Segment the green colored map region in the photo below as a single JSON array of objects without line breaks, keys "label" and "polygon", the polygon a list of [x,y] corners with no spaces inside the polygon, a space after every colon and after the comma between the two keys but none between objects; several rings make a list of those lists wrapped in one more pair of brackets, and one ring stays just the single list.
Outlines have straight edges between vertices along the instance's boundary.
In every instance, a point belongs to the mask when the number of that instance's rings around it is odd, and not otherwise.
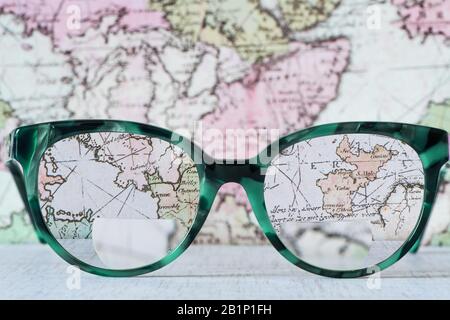
[{"label": "green colored map region", "polygon": [[0,100],[0,128],[3,128],[5,125],[7,119],[11,117],[12,111],[12,110],[9,104],[4,101]]},{"label": "green colored map region", "polygon": [[[450,132],[450,98],[444,101],[439,103],[435,102],[430,102],[427,112],[420,123],[423,125],[439,128]],[[450,228],[440,234],[436,234],[432,236],[431,245],[440,246],[450,246]],[[447,170],[445,177],[445,181],[450,182],[450,172]]]},{"label": "green colored map region", "polygon": [[440,128],[449,132],[450,132],[450,98],[440,103],[432,102],[429,105],[428,110],[421,122],[421,124],[435,127]]},{"label": "green colored map region", "polygon": [[262,8],[258,0],[201,0],[189,1],[185,0],[177,1],[164,0],[160,1],[150,1],[150,9],[165,11],[167,19],[176,33],[193,42],[200,41],[219,47],[230,47],[236,50],[242,59],[252,62],[258,61],[262,58],[279,53],[285,53],[288,49],[288,40],[285,36],[282,29],[272,15]]},{"label": "green colored map region", "polygon": [[37,241],[33,228],[25,211],[21,211],[19,212],[15,212],[10,215],[10,222],[6,225],[0,227],[0,244],[23,243],[31,243]]},{"label": "green colored map region", "polygon": [[[440,103],[432,102],[429,104],[427,112],[420,123],[423,125],[439,128],[450,132],[450,98]],[[450,182],[450,173],[448,170],[445,177],[446,181]]]},{"label": "green colored map region", "polygon": [[313,27],[317,24],[326,20],[338,6],[342,0],[320,0],[316,1],[304,0],[279,0],[279,6],[285,20],[289,28],[294,31],[303,31]]},{"label": "green colored map region", "polygon": [[450,246],[450,229],[447,229],[447,231],[440,234],[434,235],[431,242],[431,245],[436,246]]},{"label": "green colored map region", "polygon": [[51,233],[61,239],[87,239],[91,237],[92,231],[93,215],[92,210],[88,210],[82,217],[79,221],[75,221],[57,220],[55,217],[55,211],[53,207],[47,205],[46,210],[46,217],[45,215],[46,224]]},{"label": "green colored map region", "polygon": [[175,32],[194,43],[198,41],[202,27],[208,4],[208,0],[179,0],[175,1],[171,0],[150,0],[149,5],[150,9],[163,12],[165,13],[166,17],[170,22]]},{"label": "green colored map region", "polygon": [[[286,52],[289,40],[279,23],[273,15],[260,5],[259,0],[181,0],[177,1],[169,0],[150,0],[150,9],[164,12],[173,29],[177,34],[194,43],[199,40],[217,47],[227,47],[234,48],[243,59],[251,62],[255,62],[263,58]],[[302,31],[312,28],[317,24],[326,20],[338,6],[341,0],[319,0],[313,2],[309,0],[281,0],[278,5],[288,28],[293,31]]]},{"label": "green colored map region", "polygon": [[[15,243],[34,242],[38,239],[35,236],[34,231],[28,216],[25,211],[20,211],[16,212],[13,212],[7,217],[8,221],[0,221],[0,244],[11,243]],[[6,102],[0,99],[0,129],[4,128],[8,119],[12,116],[12,107]]]}]

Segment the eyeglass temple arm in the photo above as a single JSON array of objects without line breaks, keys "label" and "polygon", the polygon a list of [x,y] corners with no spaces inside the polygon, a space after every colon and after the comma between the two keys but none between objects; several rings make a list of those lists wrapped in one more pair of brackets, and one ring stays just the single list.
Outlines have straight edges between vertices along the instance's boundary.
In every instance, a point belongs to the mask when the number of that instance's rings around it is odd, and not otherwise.
[{"label": "eyeglass temple arm", "polygon": [[[442,181],[445,176],[450,172],[450,132],[448,135],[448,142],[449,162],[447,162],[447,163],[441,171],[440,177],[440,181]],[[418,252],[420,248],[423,238],[425,231],[425,229],[420,236],[419,237],[419,238],[410,250],[409,252],[410,252],[414,254]]]},{"label": "eyeglass temple arm", "polygon": [[12,175],[18,190],[26,211],[29,216],[37,237],[40,243],[45,244],[46,242],[42,237],[36,225],[35,219],[34,219],[28,204],[26,190],[24,182],[25,181],[22,168],[19,162],[12,157],[12,138],[9,134],[5,139],[3,143],[3,159],[5,159],[5,164],[7,168],[8,168]]}]

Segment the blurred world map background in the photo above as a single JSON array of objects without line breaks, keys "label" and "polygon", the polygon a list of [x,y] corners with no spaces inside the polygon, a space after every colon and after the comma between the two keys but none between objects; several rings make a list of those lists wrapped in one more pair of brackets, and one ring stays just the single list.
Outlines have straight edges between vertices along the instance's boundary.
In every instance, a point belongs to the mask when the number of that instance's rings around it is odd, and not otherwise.
[{"label": "blurred world map background", "polygon": [[[95,118],[108,118],[138,121],[177,130],[188,129],[201,123],[202,128],[229,129],[277,129],[283,135],[313,125],[332,122],[369,120],[418,123],[442,128],[450,132],[450,0],[151,0],[73,0],[0,0],[0,137],[1,141],[16,126],[51,120]],[[212,211],[196,243],[262,244],[266,241],[252,213],[244,191],[237,185],[227,185],[221,189]],[[37,241],[12,179],[0,158],[0,243],[19,243]],[[425,244],[450,245],[450,178],[448,174],[443,184],[425,236]],[[212,142],[206,147],[216,155],[223,152],[221,144]]]}]

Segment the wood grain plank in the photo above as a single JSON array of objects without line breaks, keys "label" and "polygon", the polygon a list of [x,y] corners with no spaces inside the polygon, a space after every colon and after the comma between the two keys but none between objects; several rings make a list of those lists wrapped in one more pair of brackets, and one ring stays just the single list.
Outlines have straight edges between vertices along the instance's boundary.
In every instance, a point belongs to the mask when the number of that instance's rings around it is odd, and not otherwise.
[{"label": "wood grain plank", "polygon": [[81,273],[80,290],[68,290],[66,283],[69,277],[67,270],[68,265],[53,253],[49,247],[40,245],[12,245],[0,247],[0,298],[5,299],[30,298],[71,299],[214,299],[342,299],[369,299],[392,298],[407,299],[414,298],[439,299],[450,298],[450,249],[438,248],[426,248],[416,255],[409,255],[391,268],[381,273],[380,278],[344,279],[328,279],[304,272],[286,261],[270,246],[193,246],[177,260],[165,268],[141,277],[112,279]]}]

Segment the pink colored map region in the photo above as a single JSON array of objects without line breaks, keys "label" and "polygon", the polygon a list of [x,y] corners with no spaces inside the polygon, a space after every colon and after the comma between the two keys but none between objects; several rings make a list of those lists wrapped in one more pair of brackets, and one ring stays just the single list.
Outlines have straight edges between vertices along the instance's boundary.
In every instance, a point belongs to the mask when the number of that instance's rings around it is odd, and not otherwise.
[{"label": "pink colored map region", "polygon": [[398,7],[398,12],[401,18],[401,24],[411,37],[423,36],[425,38],[430,35],[441,35],[450,40],[450,0],[423,0],[418,2],[412,3],[410,1],[402,0],[393,0],[393,4]]},{"label": "pink colored map region", "polygon": [[[200,116],[204,129],[213,128],[223,131],[230,129],[278,129],[278,134],[272,141],[280,136],[312,125],[327,105],[338,97],[341,78],[349,63],[351,46],[348,38],[340,37],[326,41],[320,40],[309,42],[294,41],[289,43],[284,54],[268,56],[246,69],[245,74],[228,81],[226,77],[219,76],[211,92],[217,99],[213,107]],[[148,10],[148,1],[141,0],[126,2],[116,0],[106,1],[64,0],[48,1],[40,0],[24,1],[4,0],[0,5],[0,13],[11,13],[18,17],[24,25],[24,36],[31,36],[36,31],[51,38],[55,51],[75,56],[80,53],[68,48],[76,40],[92,41],[98,33],[113,38],[116,30],[121,29],[131,37],[155,29],[165,29],[171,32],[171,27],[164,17],[164,13]],[[244,207],[247,212],[251,212],[251,207],[247,200],[247,196],[240,185],[228,184],[221,189],[217,203],[225,216],[236,217],[236,221],[228,224],[240,231],[240,224],[246,224],[246,228],[254,228],[247,225],[248,216],[236,214],[236,204]],[[116,118],[132,117],[137,121],[145,121],[145,108],[141,108],[135,113],[128,104],[126,108],[107,109],[107,115]],[[246,158],[254,155],[268,144],[259,145],[250,140],[244,149],[239,148],[231,150],[234,158]],[[202,143],[205,150],[217,158],[222,158],[226,150],[223,144],[214,140]],[[144,80],[147,76],[139,59],[127,61],[127,71]],[[247,238],[256,231],[246,231],[229,237],[236,238]],[[236,56],[237,61],[228,62],[231,67],[244,68],[244,63]],[[228,194],[234,198],[231,202],[225,199]],[[75,28],[78,14],[79,26]],[[111,42],[104,46],[114,46]],[[139,105],[143,100],[135,100]],[[218,68],[228,69],[225,65]],[[105,19],[109,23],[100,23]],[[262,237],[259,231],[256,236]],[[212,50],[220,50],[220,46]]]},{"label": "pink colored map region", "polygon": [[[219,98],[219,107],[212,113],[207,115],[202,119],[202,123],[205,128],[214,128],[222,130],[242,128],[264,128],[279,129],[280,136],[312,125],[324,108],[337,97],[341,76],[347,66],[350,53],[350,42],[344,38],[339,39],[311,44],[299,42],[293,43],[289,53],[273,60],[268,63],[254,65],[251,72],[243,79],[230,83],[220,83],[216,91]],[[211,143],[204,138],[204,147],[207,152],[218,158],[224,157],[223,144],[218,143],[212,139]],[[248,154],[234,154],[235,158],[252,157],[259,151],[256,145],[249,145],[247,150]]]},{"label": "pink colored map region", "polygon": [[[293,43],[291,48],[290,53],[266,64],[255,65],[250,73],[243,80],[239,80],[229,84],[225,83],[218,84],[217,92],[219,99],[219,106],[214,112],[204,117],[202,122],[204,127],[219,129],[223,132],[231,128],[276,128],[283,135],[312,125],[324,108],[338,96],[338,89],[342,73],[347,69],[351,47],[350,42],[345,38],[311,44],[299,42]],[[245,206],[249,212],[251,207],[247,200],[247,196],[241,186],[236,184],[229,184],[222,187],[220,195],[233,194],[237,203]],[[217,158],[230,158],[225,156],[231,150],[226,150],[222,141],[215,141],[214,137],[208,141],[204,137],[202,143],[205,151]],[[248,154],[239,154],[239,149],[231,151],[237,159],[248,158],[254,156],[264,148],[266,144],[249,143],[246,149],[240,149]]]},{"label": "pink colored map region", "polygon": [[164,13],[148,10],[148,0],[135,0],[127,2],[116,0],[98,0],[94,1],[72,0],[57,0],[53,1],[35,0],[8,0],[0,3],[0,13],[11,13],[16,15],[22,17],[26,25],[25,33],[30,35],[33,31],[38,30],[51,36],[57,48],[67,38],[72,36],[84,34],[84,32],[90,28],[97,28],[104,17],[109,15],[118,17],[118,26],[129,31],[136,31],[142,28],[169,28],[169,25],[164,18]]}]

